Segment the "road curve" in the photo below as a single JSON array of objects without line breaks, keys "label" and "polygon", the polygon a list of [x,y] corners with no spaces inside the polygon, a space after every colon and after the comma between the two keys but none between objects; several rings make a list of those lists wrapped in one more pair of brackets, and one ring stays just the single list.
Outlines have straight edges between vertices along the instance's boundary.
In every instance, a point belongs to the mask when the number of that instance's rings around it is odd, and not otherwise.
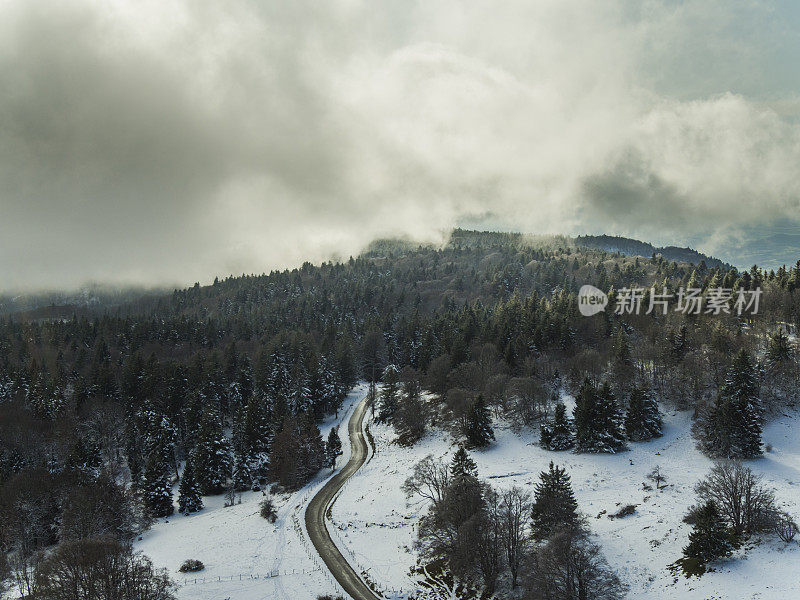
[{"label": "road curve", "polygon": [[332,574],[346,592],[355,600],[382,600],[363,581],[344,557],[331,539],[325,523],[326,515],[336,496],[346,482],[366,461],[369,449],[363,431],[363,423],[368,406],[368,397],[365,397],[355,409],[348,423],[348,432],[351,443],[351,457],[347,464],[333,477],[325,485],[311,500],[305,512],[305,525],[312,543]]}]

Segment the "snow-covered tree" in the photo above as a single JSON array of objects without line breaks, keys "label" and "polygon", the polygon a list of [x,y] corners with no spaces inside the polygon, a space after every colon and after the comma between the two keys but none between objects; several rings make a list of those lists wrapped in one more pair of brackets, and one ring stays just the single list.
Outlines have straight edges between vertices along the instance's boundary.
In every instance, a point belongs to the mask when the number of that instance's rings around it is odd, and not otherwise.
[{"label": "snow-covered tree", "polygon": [[471,406],[467,416],[465,431],[465,435],[467,443],[471,448],[480,448],[488,446],[495,438],[492,426],[492,420],[483,395],[478,395],[476,399]]},{"label": "snow-covered tree", "polygon": [[211,495],[221,493],[225,488],[232,471],[230,445],[224,435],[219,417],[216,411],[209,407],[203,413],[197,437],[197,443],[191,456],[194,466],[195,475],[201,491],[205,495]]},{"label": "snow-covered tree", "polygon": [[185,514],[196,512],[203,508],[203,504],[199,485],[195,477],[194,470],[190,459],[184,469],[179,487],[179,499],[178,497],[179,512]]},{"label": "snow-covered tree", "polygon": [[390,364],[384,369],[382,379],[382,387],[380,393],[380,400],[376,419],[380,422],[391,422],[398,405],[399,387],[399,372],[397,368],[394,364]]},{"label": "snow-covered tree", "polygon": [[461,477],[462,476],[477,477],[478,474],[477,465],[471,458],[463,445],[460,445],[453,457],[450,467],[450,472],[451,478]]},{"label": "snow-covered tree", "polygon": [[576,405],[573,413],[576,432],[576,447],[579,452],[613,453],[625,449],[625,437],[621,413],[610,385],[606,382],[598,389],[587,379],[583,384],[576,400]]},{"label": "snow-covered tree", "polygon": [[91,480],[97,478],[100,472],[102,465],[102,458],[99,446],[91,439],[86,436],[79,436],[76,441],[67,459],[67,470],[78,478]]},{"label": "snow-covered tree", "polygon": [[700,449],[709,456],[721,458],[753,458],[761,455],[762,449],[763,410],[759,396],[758,384],[755,367],[747,351],[743,349],[735,356],[725,382],[715,402],[703,412],[695,427]]},{"label": "snow-covered tree", "polygon": [[168,466],[164,464],[163,455],[159,452],[153,452],[147,459],[141,485],[142,494],[146,511],[149,516],[155,518],[165,517],[173,514],[174,510],[172,495],[172,483]]},{"label": "snow-covered tree", "polygon": [[570,449],[574,447],[575,443],[575,438],[573,425],[566,415],[566,406],[560,401],[555,407],[555,413],[552,421],[540,424],[540,443],[541,447],[548,450],[559,451]]},{"label": "snow-covered tree", "polygon": [[549,470],[540,473],[540,481],[536,486],[534,492],[534,501],[532,511],[532,531],[535,538],[540,540],[547,539],[560,528],[572,526],[579,524],[578,507],[571,485],[569,476],[564,469],[556,466],[550,461]]},{"label": "snow-covered tree", "polygon": [[334,425],[330,431],[325,447],[326,462],[325,466],[332,469],[335,467],[337,457],[343,455],[342,443],[336,427]]},{"label": "snow-covered tree", "polygon": [[288,489],[296,489],[308,482],[325,464],[325,445],[318,428],[310,417],[302,415],[296,418],[286,417],[280,431],[276,436],[271,449],[269,465],[269,477]]},{"label": "snow-covered tree", "polygon": [[[267,408],[263,396],[252,394],[245,406],[239,409],[234,420],[233,439],[234,463],[239,477],[237,483],[237,489],[247,489],[253,481],[266,475],[269,451],[273,436],[273,432]],[[238,487],[244,484],[244,488]]]},{"label": "snow-covered tree", "polygon": [[714,501],[707,501],[696,513],[696,520],[689,535],[689,543],[683,550],[684,558],[693,559],[702,565],[706,564],[720,558],[730,555],[733,549],[730,533]]},{"label": "snow-covered tree", "polygon": [[649,391],[643,388],[632,388],[630,395],[628,408],[625,419],[625,427],[627,435],[630,440],[638,442],[645,441],[662,436],[662,420],[657,402],[652,396]]}]

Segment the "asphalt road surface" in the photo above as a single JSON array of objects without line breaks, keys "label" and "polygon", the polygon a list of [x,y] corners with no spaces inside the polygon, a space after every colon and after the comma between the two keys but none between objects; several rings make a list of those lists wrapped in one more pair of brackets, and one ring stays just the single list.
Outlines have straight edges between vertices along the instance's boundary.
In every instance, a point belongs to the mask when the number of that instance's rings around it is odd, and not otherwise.
[{"label": "asphalt road surface", "polygon": [[311,500],[306,510],[305,517],[306,526],[309,536],[317,551],[334,577],[349,595],[355,600],[382,600],[362,580],[340,552],[330,537],[325,523],[326,515],[336,496],[346,482],[366,461],[368,454],[368,446],[363,431],[363,421],[368,407],[367,396],[355,408],[348,425],[348,431],[352,449],[350,459],[343,469],[328,481],[325,485]]}]

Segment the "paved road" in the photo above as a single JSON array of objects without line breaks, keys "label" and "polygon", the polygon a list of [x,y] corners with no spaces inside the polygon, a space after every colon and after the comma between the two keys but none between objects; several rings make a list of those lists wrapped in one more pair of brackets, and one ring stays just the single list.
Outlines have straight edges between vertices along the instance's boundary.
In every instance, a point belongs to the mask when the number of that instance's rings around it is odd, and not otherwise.
[{"label": "paved road", "polygon": [[323,488],[312,498],[306,510],[305,517],[306,526],[309,536],[317,551],[337,581],[354,600],[381,600],[378,596],[363,582],[332,541],[325,524],[326,515],[336,496],[345,483],[366,461],[368,454],[368,445],[363,433],[363,422],[368,406],[367,397],[365,397],[354,410],[348,425],[348,431],[352,449],[350,459],[343,469],[327,482]]}]

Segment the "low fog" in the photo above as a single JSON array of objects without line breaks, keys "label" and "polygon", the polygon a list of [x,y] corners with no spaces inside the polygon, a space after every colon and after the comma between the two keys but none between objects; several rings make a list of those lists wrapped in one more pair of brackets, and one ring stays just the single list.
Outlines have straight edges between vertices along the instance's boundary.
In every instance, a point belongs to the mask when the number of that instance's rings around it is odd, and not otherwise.
[{"label": "low fog", "polygon": [[91,280],[116,284],[183,285],[231,273],[256,272],[355,254],[374,238],[394,235],[439,242],[454,225],[467,221],[538,233],[613,233],[669,244],[700,240],[701,249],[715,254],[746,227],[797,216],[800,191],[799,13],[794,4],[715,1],[656,2],[510,1],[374,2],[351,0],[276,2],[169,0],[126,2],[4,0],[0,10],[0,290],[69,287]]}]

